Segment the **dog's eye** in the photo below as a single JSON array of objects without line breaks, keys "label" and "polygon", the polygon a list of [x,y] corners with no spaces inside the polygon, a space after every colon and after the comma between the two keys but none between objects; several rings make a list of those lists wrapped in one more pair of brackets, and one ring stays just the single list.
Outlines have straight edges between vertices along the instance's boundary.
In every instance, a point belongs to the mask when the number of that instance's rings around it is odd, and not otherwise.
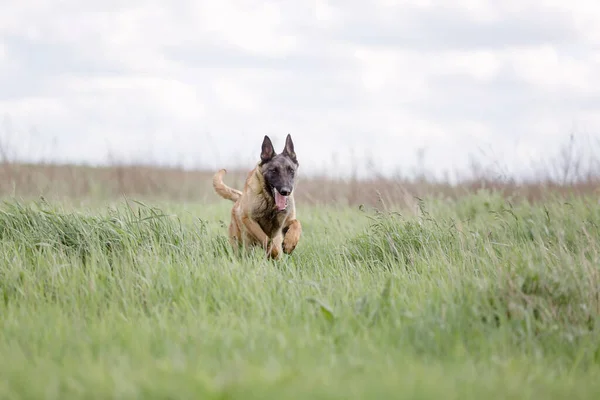
[{"label": "dog's eye", "polygon": [[292,175],[294,174],[294,171],[292,167],[287,167],[287,172]]}]

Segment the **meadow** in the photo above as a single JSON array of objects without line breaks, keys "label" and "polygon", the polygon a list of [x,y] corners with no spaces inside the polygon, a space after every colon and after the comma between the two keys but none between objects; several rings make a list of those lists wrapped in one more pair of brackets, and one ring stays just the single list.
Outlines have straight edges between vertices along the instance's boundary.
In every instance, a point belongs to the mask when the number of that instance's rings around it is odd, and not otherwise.
[{"label": "meadow", "polygon": [[[375,191],[349,187],[349,193],[358,193],[355,201],[322,202],[305,196],[298,204],[298,214],[305,232],[294,254],[276,262],[265,259],[259,251],[234,257],[225,237],[231,203],[214,197],[190,195],[165,199],[158,196],[101,197],[102,186],[83,185],[92,196],[82,200],[66,190],[80,187],[61,175],[64,186],[52,184],[55,196],[26,196],[18,190],[24,183],[6,187],[0,213],[0,398],[254,399],[389,398],[434,399],[500,398],[539,399],[600,399],[600,206],[595,189],[573,187],[546,191],[529,189],[526,196],[505,188],[455,190],[435,188],[415,196],[372,196]],[[31,181],[37,179],[32,166],[23,176]],[[200,190],[197,183],[178,187]]]}]

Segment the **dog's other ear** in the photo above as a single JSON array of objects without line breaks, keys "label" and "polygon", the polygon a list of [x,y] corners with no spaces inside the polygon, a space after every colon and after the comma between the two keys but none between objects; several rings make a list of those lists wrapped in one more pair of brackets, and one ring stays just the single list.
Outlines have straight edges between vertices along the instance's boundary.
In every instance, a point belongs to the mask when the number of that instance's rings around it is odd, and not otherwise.
[{"label": "dog's other ear", "polygon": [[297,162],[296,154],[294,150],[294,145],[290,134],[288,134],[286,138],[285,146],[283,151],[282,154],[286,154],[294,163],[298,163]]},{"label": "dog's other ear", "polygon": [[261,159],[262,163],[265,163],[269,161],[275,156],[275,152],[274,148],[270,139],[266,134],[265,136],[262,144]]}]

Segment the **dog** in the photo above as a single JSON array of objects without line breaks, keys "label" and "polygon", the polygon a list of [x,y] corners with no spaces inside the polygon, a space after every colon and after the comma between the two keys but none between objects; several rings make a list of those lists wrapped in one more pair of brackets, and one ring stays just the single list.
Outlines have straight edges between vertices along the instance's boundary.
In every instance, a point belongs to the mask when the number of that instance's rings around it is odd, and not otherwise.
[{"label": "dog", "polygon": [[228,231],[230,243],[236,252],[240,247],[261,246],[265,250],[266,256],[275,259],[280,259],[282,251],[290,256],[299,242],[302,231],[301,223],[297,220],[294,196],[294,192],[299,164],[294,149],[294,145],[290,134],[288,133],[283,151],[277,154],[269,137],[265,135],[263,140],[259,162],[248,174],[242,191],[229,187],[223,183],[223,177],[226,173],[226,169],[221,169],[213,176],[213,187],[217,194],[224,198],[234,202],[231,213],[231,219]]}]

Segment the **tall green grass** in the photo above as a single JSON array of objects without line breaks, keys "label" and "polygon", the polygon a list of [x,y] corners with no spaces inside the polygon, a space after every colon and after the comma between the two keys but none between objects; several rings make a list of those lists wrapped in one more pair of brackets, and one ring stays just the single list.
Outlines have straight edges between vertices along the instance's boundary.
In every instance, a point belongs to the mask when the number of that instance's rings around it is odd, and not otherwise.
[{"label": "tall green grass", "polygon": [[230,203],[217,206],[164,205],[161,209],[132,201],[113,208],[66,211],[55,204],[7,202],[0,209],[0,378],[0,398],[367,398],[597,398],[600,394],[600,206],[594,198],[556,199],[545,204],[512,203],[495,194],[484,192],[454,201],[424,200],[417,215],[400,212],[300,206],[298,211],[305,234],[294,254],[277,262],[266,260],[258,250],[238,257],[230,251],[226,235]]}]

